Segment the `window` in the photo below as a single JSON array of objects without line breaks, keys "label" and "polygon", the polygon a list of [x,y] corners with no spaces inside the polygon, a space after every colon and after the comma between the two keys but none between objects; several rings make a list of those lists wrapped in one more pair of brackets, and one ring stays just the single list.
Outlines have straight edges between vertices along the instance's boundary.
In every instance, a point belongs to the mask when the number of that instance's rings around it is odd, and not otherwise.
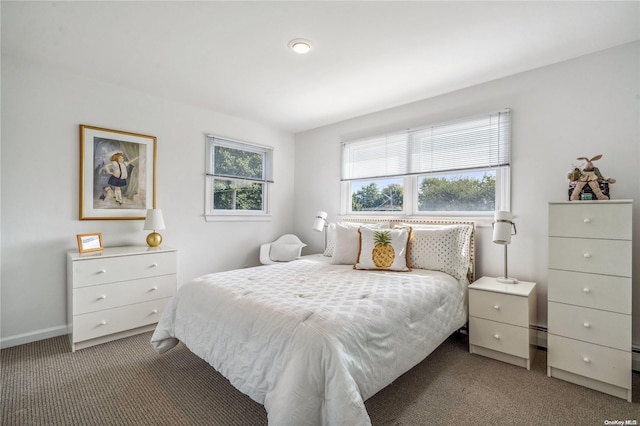
[{"label": "window", "polygon": [[466,118],[396,133],[343,143],[342,156],[342,214],[392,212],[408,215],[490,215],[497,209],[509,210],[510,164],[510,109],[499,112]]},{"label": "window", "polygon": [[264,147],[210,135],[207,135],[207,154],[206,199],[206,219],[241,218],[250,218],[267,217],[269,212],[268,205],[269,184],[272,183],[272,148]]}]

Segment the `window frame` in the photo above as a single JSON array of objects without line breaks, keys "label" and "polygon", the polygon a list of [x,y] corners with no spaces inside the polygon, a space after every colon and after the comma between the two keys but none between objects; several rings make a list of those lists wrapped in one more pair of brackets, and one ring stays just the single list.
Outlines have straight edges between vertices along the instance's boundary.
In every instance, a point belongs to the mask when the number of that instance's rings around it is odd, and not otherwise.
[{"label": "window frame", "polygon": [[[500,111],[467,117],[451,121],[451,123],[463,122],[474,119],[480,116],[489,116],[500,113],[508,113],[507,134],[507,146],[508,152],[507,164],[458,170],[449,170],[424,173],[409,173],[405,175],[382,176],[348,179],[344,179],[344,171],[347,166],[345,156],[345,144],[361,142],[367,140],[375,141],[388,135],[378,135],[363,139],[343,143],[341,162],[341,167],[343,174],[341,181],[341,191],[340,214],[347,216],[391,216],[444,217],[450,218],[459,217],[466,218],[491,219],[496,211],[418,211],[419,193],[419,179],[427,175],[435,177],[457,173],[484,171],[495,171],[496,177],[495,202],[495,210],[511,210],[510,190],[511,186],[511,162],[510,155],[512,143],[510,131],[512,118],[510,109],[505,109]],[[373,181],[387,178],[403,178],[403,211],[352,211],[352,182]],[[450,123],[444,122],[412,129],[401,132],[389,133],[388,136],[396,137],[400,134],[418,131],[428,127],[434,127]],[[407,170],[412,170],[412,165],[408,164]],[[411,148],[406,150],[411,153]]]},{"label": "window frame", "polygon": [[[265,146],[210,134],[205,137],[206,142],[205,187],[205,221],[271,221],[271,201],[273,165],[273,147]],[[263,185],[262,196],[262,210],[214,209],[214,183],[216,179],[221,180],[232,180],[244,182],[258,182]],[[215,174],[214,166],[215,146],[220,146],[232,149],[261,154],[263,163],[262,179],[245,178]]]}]

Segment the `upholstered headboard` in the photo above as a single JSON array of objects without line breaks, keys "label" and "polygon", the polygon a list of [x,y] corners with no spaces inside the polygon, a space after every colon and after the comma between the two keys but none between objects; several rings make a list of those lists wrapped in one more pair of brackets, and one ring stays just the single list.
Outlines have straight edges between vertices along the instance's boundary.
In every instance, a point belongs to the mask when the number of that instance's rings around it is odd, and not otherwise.
[{"label": "upholstered headboard", "polygon": [[430,225],[458,225],[462,224],[471,226],[472,232],[471,232],[469,249],[470,259],[469,271],[467,277],[470,283],[475,281],[475,222],[468,220],[440,219],[420,218],[409,218],[395,219],[368,217],[343,217],[340,221],[354,223],[379,224],[388,224],[389,229],[401,224]]}]

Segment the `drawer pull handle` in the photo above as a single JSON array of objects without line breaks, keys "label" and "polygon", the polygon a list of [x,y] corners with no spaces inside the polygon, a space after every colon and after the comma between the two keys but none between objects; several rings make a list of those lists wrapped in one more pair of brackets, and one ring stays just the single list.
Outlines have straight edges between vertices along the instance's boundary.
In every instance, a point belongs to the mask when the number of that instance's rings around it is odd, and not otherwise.
[{"label": "drawer pull handle", "polygon": [[589,224],[587,223],[591,223],[591,219],[589,218],[585,218],[584,221],[584,223]]},{"label": "drawer pull handle", "polygon": [[105,295],[101,295],[99,298],[99,300],[104,300],[108,297]]},{"label": "drawer pull handle", "polygon": [[582,256],[585,256],[583,257],[587,259],[591,258],[591,254],[587,253],[586,253]]},{"label": "drawer pull handle", "polygon": [[500,310],[500,306],[498,305],[494,305],[494,309],[496,310]]},{"label": "drawer pull handle", "polygon": [[583,324],[585,328],[589,328],[592,326],[587,322],[586,322]]},{"label": "drawer pull handle", "polygon": [[159,289],[157,288],[159,287],[155,286],[151,288],[150,291],[155,291]]},{"label": "drawer pull handle", "polygon": [[152,312],[152,314],[157,314],[158,312],[158,310],[157,309],[153,309]]},{"label": "drawer pull handle", "polygon": [[501,339],[500,338],[500,335],[499,334],[495,334],[493,337],[497,340]]},{"label": "drawer pull handle", "polygon": [[156,267],[159,265],[156,263],[154,263],[150,266],[152,267]]},{"label": "drawer pull handle", "polygon": [[108,321],[104,320],[100,322],[99,325],[102,326],[106,325],[108,323],[106,322]]},{"label": "drawer pull handle", "polygon": [[583,291],[585,293],[589,293],[592,291],[588,288],[584,288]]},{"label": "drawer pull handle", "polygon": [[590,363],[590,359],[588,357],[584,357],[583,360],[583,362],[588,363]]},{"label": "drawer pull handle", "polygon": [[105,274],[107,272],[106,269],[102,269],[97,272],[100,274]]}]

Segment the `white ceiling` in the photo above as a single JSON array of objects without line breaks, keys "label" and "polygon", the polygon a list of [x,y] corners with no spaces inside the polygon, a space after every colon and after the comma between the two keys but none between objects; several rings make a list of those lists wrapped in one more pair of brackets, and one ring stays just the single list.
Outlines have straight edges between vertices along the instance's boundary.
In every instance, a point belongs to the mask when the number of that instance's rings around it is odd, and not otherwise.
[{"label": "white ceiling", "polygon": [[[67,69],[78,74],[182,102],[272,125],[290,132],[298,132],[434,96],[640,39],[640,2],[590,1],[586,2],[388,1],[331,2],[323,1],[275,2],[214,1],[72,2],[2,2],[2,53]],[[312,40],[313,50],[305,55],[294,54],[286,45],[294,37]]]}]

